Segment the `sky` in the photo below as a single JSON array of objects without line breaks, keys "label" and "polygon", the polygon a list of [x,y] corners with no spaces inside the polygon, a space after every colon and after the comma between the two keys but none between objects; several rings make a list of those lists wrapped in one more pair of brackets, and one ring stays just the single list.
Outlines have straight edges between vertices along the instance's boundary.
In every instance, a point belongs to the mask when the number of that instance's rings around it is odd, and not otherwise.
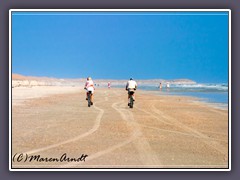
[{"label": "sky", "polygon": [[34,76],[44,76],[60,78],[85,78],[90,76],[94,79],[128,79],[131,77],[135,79],[190,79],[197,82],[208,83],[228,83],[228,12],[12,12],[12,73]]}]

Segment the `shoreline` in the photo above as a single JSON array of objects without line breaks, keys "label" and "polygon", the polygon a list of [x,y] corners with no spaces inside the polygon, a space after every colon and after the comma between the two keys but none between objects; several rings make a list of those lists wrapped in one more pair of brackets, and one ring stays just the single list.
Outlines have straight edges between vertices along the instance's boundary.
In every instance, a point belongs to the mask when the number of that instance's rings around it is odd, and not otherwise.
[{"label": "shoreline", "polygon": [[174,94],[174,91],[173,93],[169,92],[170,93],[166,92],[157,91],[145,90],[137,90],[140,91],[144,94],[144,93],[147,94],[153,94],[157,96],[168,96],[189,98],[189,100],[193,101],[194,102],[200,103],[206,106],[210,106],[209,107],[221,110],[228,110],[228,105],[227,103],[223,103],[213,102],[208,101],[208,99],[204,98],[197,97],[195,96],[179,94]]},{"label": "shoreline", "polygon": [[[85,91],[82,86],[35,86],[31,87],[18,87],[12,88],[12,105],[20,105],[24,103],[25,101],[30,100],[37,98],[41,98],[48,97],[52,95],[62,94],[77,93],[82,93],[82,91]],[[206,106],[208,106],[217,109],[224,110],[228,110],[228,103],[209,102],[206,98],[202,98],[189,95],[183,95],[175,94],[171,92],[167,92],[147,90],[138,89],[136,93],[148,94],[146,95],[150,94],[158,96],[166,96],[181,97],[188,98],[194,102],[201,103]],[[124,90],[124,88],[114,87],[109,88],[111,89]],[[97,87],[96,90],[99,89],[103,89],[110,90],[106,87]],[[15,93],[15,96],[13,91],[20,91]],[[34,92],[34,90],[36,90],[39,92]],[[28,93],[25,92],[27,89]]]},{"label": "shoreline", "polygon": [[[180,89],[176,89],[176,87],[175,86],[171,87],[168,90],[165,86],[161,89],[158,88],[160,87],[150,86],[143,86],[145,87],[140,87],[139,86],[138,91],[141,90],[145,92],[149,92],[155,94],[159,96],[183,96],[185,97],[196,98],[198,102],[199,101],[205,103],[206,103],[212,107],[219,109],[228,109],[228,102],[229,104],[228,96],[228,92],[224,90],[225,91],[219,91],[219,88],[217,92],[207,91],[200,91],[194,90],[186,91],[188,90],[181,91]],[[124,88],[124,86],[120,87],[115,87],[118,88]]]}]

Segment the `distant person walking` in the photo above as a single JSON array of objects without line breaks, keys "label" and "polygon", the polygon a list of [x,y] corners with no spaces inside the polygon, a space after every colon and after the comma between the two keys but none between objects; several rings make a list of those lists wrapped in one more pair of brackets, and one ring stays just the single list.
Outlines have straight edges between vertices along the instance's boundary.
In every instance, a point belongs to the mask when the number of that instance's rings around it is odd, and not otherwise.
[{"label": "distant person walking", "polygon": [[169,90],[170,89],[170,85],[168,81],[166,85],[167,90]]},{"label": "distant person walking", "polygon": [[108,83],[108,87],[110,90],[111,86],[111,83],[109,81]]},{"label": "distant person walking", "polygon": [[159,89],[162,90],[162,83],[160,81]]},{"label": "distant person walking", "polygon": [[130,95],[131,93],[134,101],[136,100],[136,99],[134,94],[136,93],[134,93],[137,88],[137,84],[136,81],[133,80],[133,78],[129,78],[131,79],[127,82],[126,87],[127,92],[128,90],[128,106],[130,106]]}]

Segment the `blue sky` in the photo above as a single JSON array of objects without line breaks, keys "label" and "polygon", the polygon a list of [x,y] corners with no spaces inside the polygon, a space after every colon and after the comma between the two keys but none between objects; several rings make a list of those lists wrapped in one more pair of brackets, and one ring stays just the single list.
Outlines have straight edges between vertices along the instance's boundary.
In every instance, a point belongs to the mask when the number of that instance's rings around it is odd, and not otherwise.
[{"label": "blue sky", "polygon": [[184,78],[191,79],[198,82],[228,82],[228,12],[90,12],[13,12],[12,17],[12,72],[25,75],[38,76],[45,76],[61,78],[83,78],[90,76],[95,79],[127,79],[131,77],[138,79],[175,79]]}]

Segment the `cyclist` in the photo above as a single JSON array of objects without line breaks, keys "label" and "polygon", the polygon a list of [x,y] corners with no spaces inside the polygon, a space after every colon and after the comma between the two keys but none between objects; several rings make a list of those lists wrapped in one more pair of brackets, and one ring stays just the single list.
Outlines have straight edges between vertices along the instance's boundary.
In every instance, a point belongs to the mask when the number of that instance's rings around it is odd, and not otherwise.
[{"label": "cyclist", "polygon": [[92,91],[91,92],[91,95],[92,93],[91,98],[91,105],[93,105],[93,94],[95,89],[94,84],[91,77],[88,77],[84,87],[84,89],[88,90],[87,91],[86,96],[86,100],[88,100],[88,92]]},{"label": "cyclist", "polygon": [[128,107],[130,104],[130,94],[133,93],[132,95],[134,102],[135,100],[134,92],[137,88],[137,85],[136,81],[133,80],[133,78],[129,78],[131,79],[127,82],[126,87],[127,92],[128,90]]}]

